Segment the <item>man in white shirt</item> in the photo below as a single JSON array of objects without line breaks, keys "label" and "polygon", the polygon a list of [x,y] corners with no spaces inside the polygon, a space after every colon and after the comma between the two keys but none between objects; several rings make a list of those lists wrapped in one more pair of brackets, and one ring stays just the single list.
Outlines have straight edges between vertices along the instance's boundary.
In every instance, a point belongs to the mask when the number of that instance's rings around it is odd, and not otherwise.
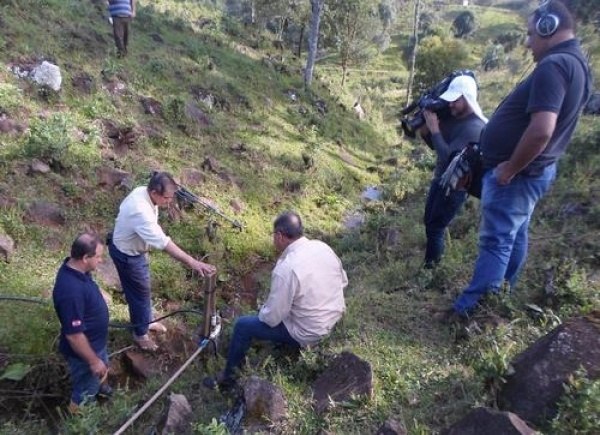
[{"label": "man in white shirt", "polygon": [[173,199],[178,187],[171,175],[165,172],[158,172],[153,174],[147,186],[141,186],[134,189],[121,203],[112,236],[108,240],[109,253],[117,269],[129,308],[131,322],[134,326],[134,340],[141,349],[155,351],[158,347],[148,334],[149,325],[152,319],[150,275],[147,253],[151,248],[165,251],[175,259],[203,276],[216,273],[215,267],[195,259],[180,248],[166,235],[158,223],[158,208],[168,206]]},{"label": "man in white shirt", "polygon": [[329,246],[319,240],[311,240],[303,236],[303,228],[301,218],[295,212],[285,212],[277,217],[274,223],[273,242],[276,250],[280,256],[272,273],[270,295],[257,316],[242,316],[236,322],[231,341],[225,370],[214,380],[207,379],[204,384],[212,388],[218,384],[225,387],[233,383],[235,372],[240,366],[253,339],[263,340],[290,345],[298,348],[317,343],[329,334],[345,310],[345,304],[343,291],[348,282],[341,261]]}]

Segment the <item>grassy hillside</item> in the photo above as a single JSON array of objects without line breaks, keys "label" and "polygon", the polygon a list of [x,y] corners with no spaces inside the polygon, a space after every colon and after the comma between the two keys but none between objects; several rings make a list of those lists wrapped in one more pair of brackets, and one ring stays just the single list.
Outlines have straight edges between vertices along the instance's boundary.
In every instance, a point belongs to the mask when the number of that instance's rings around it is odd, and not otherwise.
[{"label": "grassy hillside", "polygon": [[[502,383],[512,357],[563,319],[600,308],[598,209],[600,125],[591,118],[584,118],[552,192],[539,206],[532,224],[531,257],[516,293],[489,301],[482,312],[497,323],[483,322],[467,341],[456,341],[455,331],[432,322],[432,313],[448,305],[469,279],[476,251],[478,203],[471,199],[449,232],[446,259],[435,272],[421,270],[424,241],[421,214],[434,157],[422,144],[397,137],[394,118],[403,99],[406,70],[401,54],[409,29],[398,26],[390,48],[364,68],[365,72],[351,72],[347,86],[341,90],[334,59],[317,65],[317,79],[311,93],[302,90],[301,61],[286,55],[283,63],[267,34],[225,16],[209,2],[186,0],[139,1],[128,58],[117,60],[103,1],[23,0],[0,3],[0,114],[18,126],[13,133],[0,133],[0,233],[10,236],[17,245],[9,263],[0,262],[0,296],[49,297],[57,269],[76,233],[88,227],[104,233],[111,228],[119,203],[132,186],[146,182],[150,170],[170,170],[186,187],[214,202],[222,211],[246,223],[245,231],[237,232],[222,222],[214,238],[205,234],[213,219],[190,210],[172,219],[165,213],[161,218],[167,232],[188,251],[219,266],[220,308],[233,313],[255,311],[258,301],[239,296],[245,276],[267,268],[274,257],[269,236],[273,217],[283,209],[296,209],[304,218],[310,236],[326,239],[342,257],[351,281],[347,294],[348,313],[320,350],[303,352],[296,363],[262,348],[251,353],[248,372],[265,376],[283,388],[289,401],[289,421],[273,430],[280,433],[372,433],[390,415],[400,419],[412,434],[437,433],[478,405],[494,405],[494,390]],[[6,361],[30,365],[31,390],[55,395],[46,407],[64,405],[69,393],[61,358],[55,353],[58,324],[51,306],[0,301],[0,373]],[[29,393],[10,400],[0,398],[0,433],[47,433],[50,428],[66,433],[111,433],[167,378],[120,389],[112,403],[86,410],[82,417],[57,417],[53,409],[40,410],[39,398]],[[329,355],[347,348],[372,363],[375,376],[374,397],[347,402],[320,416],[310,409],[310,384],[327,363]],[[231,406],[230,398],[201,389],[200,378],[224,365],[222,359],[207,358],[193,365],[170,390],[187,395],[194,410],[193,433],[221,433],[212,421]],[[198,282],[164,254],[153,253],[151,263],[155,308],[166,312],[172,304],[186,308],[202,306]],[[516,48],[503,69],[479,74],[483,108],[488,114],[531,64],[522,48]],[[480,26],[468,43],[475,69],[487,44],[496,34],[522,25],[522,18],[507,9],[475,7]],[[40,88],[13,73],[45,59],[60,66],[64,85],[59,93]],[[59,206],[64,224],[37,224],[31,217],[31,206],[40,200]],[[147,433],[157,423],[166,403],[159,401],[130,433]],[[111,317],[118,322],[129,320],[121,293],[102,282],[112,294]],[[102,180],[108,168],[130,172],[132,182],[113,187]],[[384,200],[367,204],[360,202],[360,192],[369,185],[382,185]],[[549,433],[573,433],[580,415],[541,428]],[[358,210],[365,215],[365,225],[352,231],[343,227],[344,217]],[[126,331],[111,330],[111,351],[130,344]],[[358,96],[367,111],[367,121],[359,122],[350,107]],[[582,28],[587,49],[596,54],[600,46],[594,33]],[[200,320],[188,316],[179,320],[190,336]],[[574,398],[582,414],[600,412],[582,399]],[[44,174],[29,169],[35,159],[52,168]],[[524,303],[538,303],[543,313],[532,318]],[[545,293],[550,276],[558,292],[549,299]],[[437,12],[447,21],[457,10],[450,6]],[[266,295],[268,276],[264,274],[259,300]],[[229,314],[225,330],[225,345],[233,317]],[[158,109],[148,114],[148,101]]]}]

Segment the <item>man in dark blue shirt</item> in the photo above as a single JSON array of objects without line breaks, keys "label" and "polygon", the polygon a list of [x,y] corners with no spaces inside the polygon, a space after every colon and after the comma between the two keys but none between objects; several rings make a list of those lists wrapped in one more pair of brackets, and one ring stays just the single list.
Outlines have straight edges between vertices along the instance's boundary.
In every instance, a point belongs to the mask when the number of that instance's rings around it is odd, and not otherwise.
[{"label": "man in dark blue shirt", "polygon": [[107,342],[109,317],[108,308],[99,288],[92,278],[90,272],[96,269],[102,259],[104,248],[97,235],[86,233],[78,235],[71,248],[71,256],[64,261],[57,274],[53,294],[54,307],[61,324],[61,332],[59,349],[68,362],[72,385],[70,410],[76,411],[83,402],[94,400],[107,376],[108,370]]},{"label": "man in dark blue shirt", "polygon": [[555,178],[557,160],[565,152],[584,105],[591,92],[591,79],[588,65],[575,36],[575,23],[567,8],[558,1],[550,1],[539,8],[529,17],[527,43],[537,64],[533,72],[511,92],[499,106],[484,130],[481,141],[484,169],[481,204],[482,212],[479,241],[479,254],[471,282],[454,303],[453,309],[447,311],[442,318],[460,316],[465,317],[474,310],[480,298],[489,291],[497,292],[505,280],[513,288],[526,259],[528,244],[528,227],[535,206],[547,191]]}]

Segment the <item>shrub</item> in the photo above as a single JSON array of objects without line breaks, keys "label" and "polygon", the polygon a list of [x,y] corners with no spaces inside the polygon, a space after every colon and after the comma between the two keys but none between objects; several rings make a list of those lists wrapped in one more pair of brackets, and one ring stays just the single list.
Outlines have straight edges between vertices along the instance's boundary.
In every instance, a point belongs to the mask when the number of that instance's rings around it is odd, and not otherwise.
[{"label": "shrub", "polygon": [[460,38],[466,37],[474,31],[475,27],[475,18],[472,12],[468,11],[464,11],[457,16],[453,22],[452,27],[453,32],[455,37]]},{"label": "shrub", "polygon": [[565,390],[565,394],[558,403],[558,413],[551,423],[549,432],[557,435],[570,434],[591,434],[600,432],[600,379],[592,380],[588,379],[585,370],[580,370],[575,375],[570,377],[568,384],[564,386]]},{"label": "shrub", "polygon": [[419,92],[432,86],[453,70],[460,69],[467,67],[469,60],[469,53],[465,44],[459,40],[442,38],[438,36],[434,36],[423,39],[416,62],[415,91]]},{"label": "shrub", "polygon": [[[67,169],[77,166],[90,166],[93,161],[99,159],[99,151],[97,145],[99,138],[97,130],[88,130],[87,133],[78,129],[73,119],[64,113],[57,113],[46,119],[39,119],[32,122],[28,139],[25,143],[23,152],[26,157],[31,157],[46,161],[56,169]],[[81,137],[75,138],[76,131]]]}]

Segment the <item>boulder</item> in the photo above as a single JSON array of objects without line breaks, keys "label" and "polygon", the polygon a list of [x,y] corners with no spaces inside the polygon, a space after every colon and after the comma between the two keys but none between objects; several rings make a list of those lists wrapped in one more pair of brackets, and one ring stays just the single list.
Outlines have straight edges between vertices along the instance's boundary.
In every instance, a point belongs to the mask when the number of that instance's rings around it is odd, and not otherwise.
[{"label": "boulder", "polygon": [[191,414],[192,416],[192,409],[185,395],[172,393],[169,396],[169,408],[166,415],[164,425],[161,434],[164,435],[182,433],[186,432],[189,425]]},{"label": "boulder", "polygon": [[315,408],[318,413],[326,411],[333,402],[341,402],[349,400],[354,396],[371,396],[373,392],[373,374],[371,364],[350,352],[345,351],[335,357],[324,372],[320,375],[312,385]]},{"label": "boulder", "polygon": [[259,378],[255,376],[251,376],[245,384],[243,388],[246,407],[246,416],[250,423],[254,420],[275,423],[282,421],[287,417],[287,401],[281,389],[267,381]]},{"label": "boulder", "polygon": [[502,408],[516,413],[527,421],[541,425],[547,419],[554,417],[557,411],[557,402],[564,392],[563,384],[582,366],[591,380],[600,377],[600,311],[585,317],[574,318],[559,326],[536,342],[512,361],[514,374],[510,376],[498,396],[499,403]]},{"label": "boulder", "polygon": [[395,419],[391,418],[386,420],[376,433],[376,435],[406,435],[407,433],[406,429],[403,427],[402,423]]},{"label": "boulder", "polygon": [[484,434],[495,435],[533,435],[537,433],[532,429],[517,415],[510,412],[503,412],[488,408],[481,407],[473,410],[462,419],[447,429],[441,432],[442,435],[480,435]]},{"label": "boulder", "polygon": [[14,251],[14,243],[13,239],[9,236],[5,234],[0,234],[0,256],[4,257],[5,262],[9,262],[11,256]]},{"label": "boulder", "polygon": [[30,77],[33,81],[39,84],[39,85],[46,86],[55,91],[59,91],[61,87],[62,79],[61,73],[59,67],[47,61],[43,61],[40,65],[36,66],[31,72]]},{"label": "boulder", "polygon": [[29,170],[28,172],[29,174],[33,174],[37,173],[44,174],[48,173],[52,170],[48,164],[37,159],[35,159],[30,162],[29,166]]},{"label": "boulder", "polygon": [[110,167],[101,167],[96,170],[99,186],[107,186],[111,188],[119,187],[124,186],[130,187],[133,183],[132,176],[129,172]]},{"label": "boulder", "polygon": [[35,201],[28,206],[26,214],[28,219],[28,221],[43,225],[58,226],[64,225],[66,220],[63,211],[55,204],[44,201]]},{"label": "boulder", "polygon": [[129,368],[133,373],[145,379],[149,379],[156,376],[160,373],[160,367],[158,367],[153,357],[148,357],[139,351],[137,350],[129,350],[124,353],[124,360],[125,366]]}]

